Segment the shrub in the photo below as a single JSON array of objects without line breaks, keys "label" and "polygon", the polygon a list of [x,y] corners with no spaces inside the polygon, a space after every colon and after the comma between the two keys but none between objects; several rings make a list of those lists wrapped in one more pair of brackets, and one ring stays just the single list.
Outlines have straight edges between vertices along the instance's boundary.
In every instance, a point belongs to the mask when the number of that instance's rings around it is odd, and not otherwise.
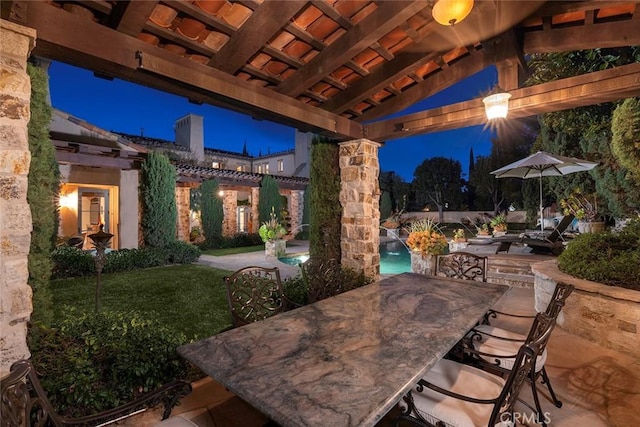
[{"label": "shrub", "polygon": [[103,312],[99,313],[81,314],[71,312],[54,327],[32,326],[29,335],[29,346],[35,368],[42,377],[42,383],[53,405],[60,414],[73,417],[94,414],[122,404],[177,378],[185,378],[188,370],[186,362],[176,354],[176,348],[187,341],[185,336],[163,327],[154,321],[142,317],[136,313]]},{"label": "shrub", "polygon": [[291,302],[297,305],[302,306],[308,304],[308,290],[303,279],[301,275],[297,275],[296,277],[291,278],[287,278],[283,280],[283,291],[286,298]]},{"label": "shrub", "polygon": [[222,237],[222,225],[224,217],[222,201],[218,195],[218,190],[219,186],[217,180],[210,179],[203,182],[200,189],[201,195],[201,221],[204,235],[208,245]]},{"label": "shrub", "polygon": [[59,188],[59,169],[55,157],[55,149],[49,138],[49,131],[52,113],[52,109],[48,103],[48,83],[47,72],[42,68],[28,64],[27,71],[31,80],[31,115],[28,125],[28,142],[31,155],[29,169],[27,191],[27,198],[30,209],[33,229],[31,236],[28,258],[29,284],[33,288],[34,316],[45,321],[50,320],[51,312],[51,297],[48,285],[53,266],[52,255],[55,243],[58,226],[57,199]]},{"label": "shrub", "polygon": [[176,235],[177,211],[175,197],[175,184],[176,172],[166,155],[151,150],[142,165],[141,174],[142,219],[141,223],[145,244],[152,247],[161,247],[174,240]]},{"label": "shrub", "polygon": [[558,258],[558,266],[561,271],[576,277],[599,282],[604,284],[626,288],[640,290],[640,233],[634,228],[628,229],[624,232],[616,233],[607,232],[599,233],[587,233],[579,236],[573,240]]},{"label": "shrub", "polygon": [[[146,247],[138,249],[121,249],[107,253],[103,273],[110,273],[161,266],[168,264],[187,264],[196,261],[201,253],[197,246],[181,241],[172,241],[161,247]],[[89,252],[67,246],[59,246],[53,253],[54,266],[53,273],[53,278],[60,278],[86,276],[95,274],[94,258]]]},{"label": "shrub", "polygon": [[198,246],[202,249],[220,249],[260,245],[263,243],[261,237],[256,233],[246,233],[242,232],[229,237],[221,237],[213,241],[205,241]]}]

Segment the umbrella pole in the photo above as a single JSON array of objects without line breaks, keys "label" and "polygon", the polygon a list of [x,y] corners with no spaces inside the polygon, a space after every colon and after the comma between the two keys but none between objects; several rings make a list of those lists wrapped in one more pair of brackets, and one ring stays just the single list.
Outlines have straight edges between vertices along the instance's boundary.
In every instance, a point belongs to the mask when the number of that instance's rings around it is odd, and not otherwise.
[{"label": "umbrella pole", "polygon": [[540,203],[540,214],[541,232],[544,233],[544,225],[543,206],[543,202],[542,181],[542,171],[540,171],[539,183]]}]

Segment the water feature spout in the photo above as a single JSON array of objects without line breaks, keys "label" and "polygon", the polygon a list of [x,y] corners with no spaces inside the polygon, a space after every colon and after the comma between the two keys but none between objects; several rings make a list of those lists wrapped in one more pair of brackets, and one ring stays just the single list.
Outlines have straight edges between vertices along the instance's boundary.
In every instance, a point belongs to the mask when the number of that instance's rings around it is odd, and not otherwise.
[{"label": "water feature spout", "polygon": [[384,230],[387,232],[387,236],[390,237],[394,238],[402,243],[409,252],[411,252],[407,245],[406,244],[399,236],[397,232],[394,231],[397,229],[391,229],[381,226],[379,226],[379,228]]},{"label": "water feature spout", "polygon": [[302,231],[302,228],[306,226],[310,226],[310,224],[302,224],[292,229],[290,232],[291,235],[295,235],[294,231],[298,230]]}]

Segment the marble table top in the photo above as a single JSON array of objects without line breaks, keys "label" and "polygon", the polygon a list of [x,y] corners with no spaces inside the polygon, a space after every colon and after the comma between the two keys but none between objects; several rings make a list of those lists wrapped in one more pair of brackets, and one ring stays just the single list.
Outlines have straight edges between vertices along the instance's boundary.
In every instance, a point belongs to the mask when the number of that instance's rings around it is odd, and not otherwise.
[{"label": "marble table top", "polygon": [[404,273],[374,283],[361,288],[210,337],[178,348],[179,354],[270,418],[283,426],[370,426],[376,424],[400,399],[481,317],[507,290],[508,286],[486,283],[454,280]]}]

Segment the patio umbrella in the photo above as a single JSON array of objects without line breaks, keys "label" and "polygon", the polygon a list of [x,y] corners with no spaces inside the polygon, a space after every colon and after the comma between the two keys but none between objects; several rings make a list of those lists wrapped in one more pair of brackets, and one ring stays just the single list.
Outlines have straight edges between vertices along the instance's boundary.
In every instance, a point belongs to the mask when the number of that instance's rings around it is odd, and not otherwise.
[{"label": "patio umbrella", "polygon": [[543,210],[542,176],[560,176],[593,169],[598,163],[580,159],[562,156],[541,151],[536,153],[491,172],[498,178],[516,177],[525,179],[538,177],[540,181],[540,216],[541,230],[544,231]]}]

